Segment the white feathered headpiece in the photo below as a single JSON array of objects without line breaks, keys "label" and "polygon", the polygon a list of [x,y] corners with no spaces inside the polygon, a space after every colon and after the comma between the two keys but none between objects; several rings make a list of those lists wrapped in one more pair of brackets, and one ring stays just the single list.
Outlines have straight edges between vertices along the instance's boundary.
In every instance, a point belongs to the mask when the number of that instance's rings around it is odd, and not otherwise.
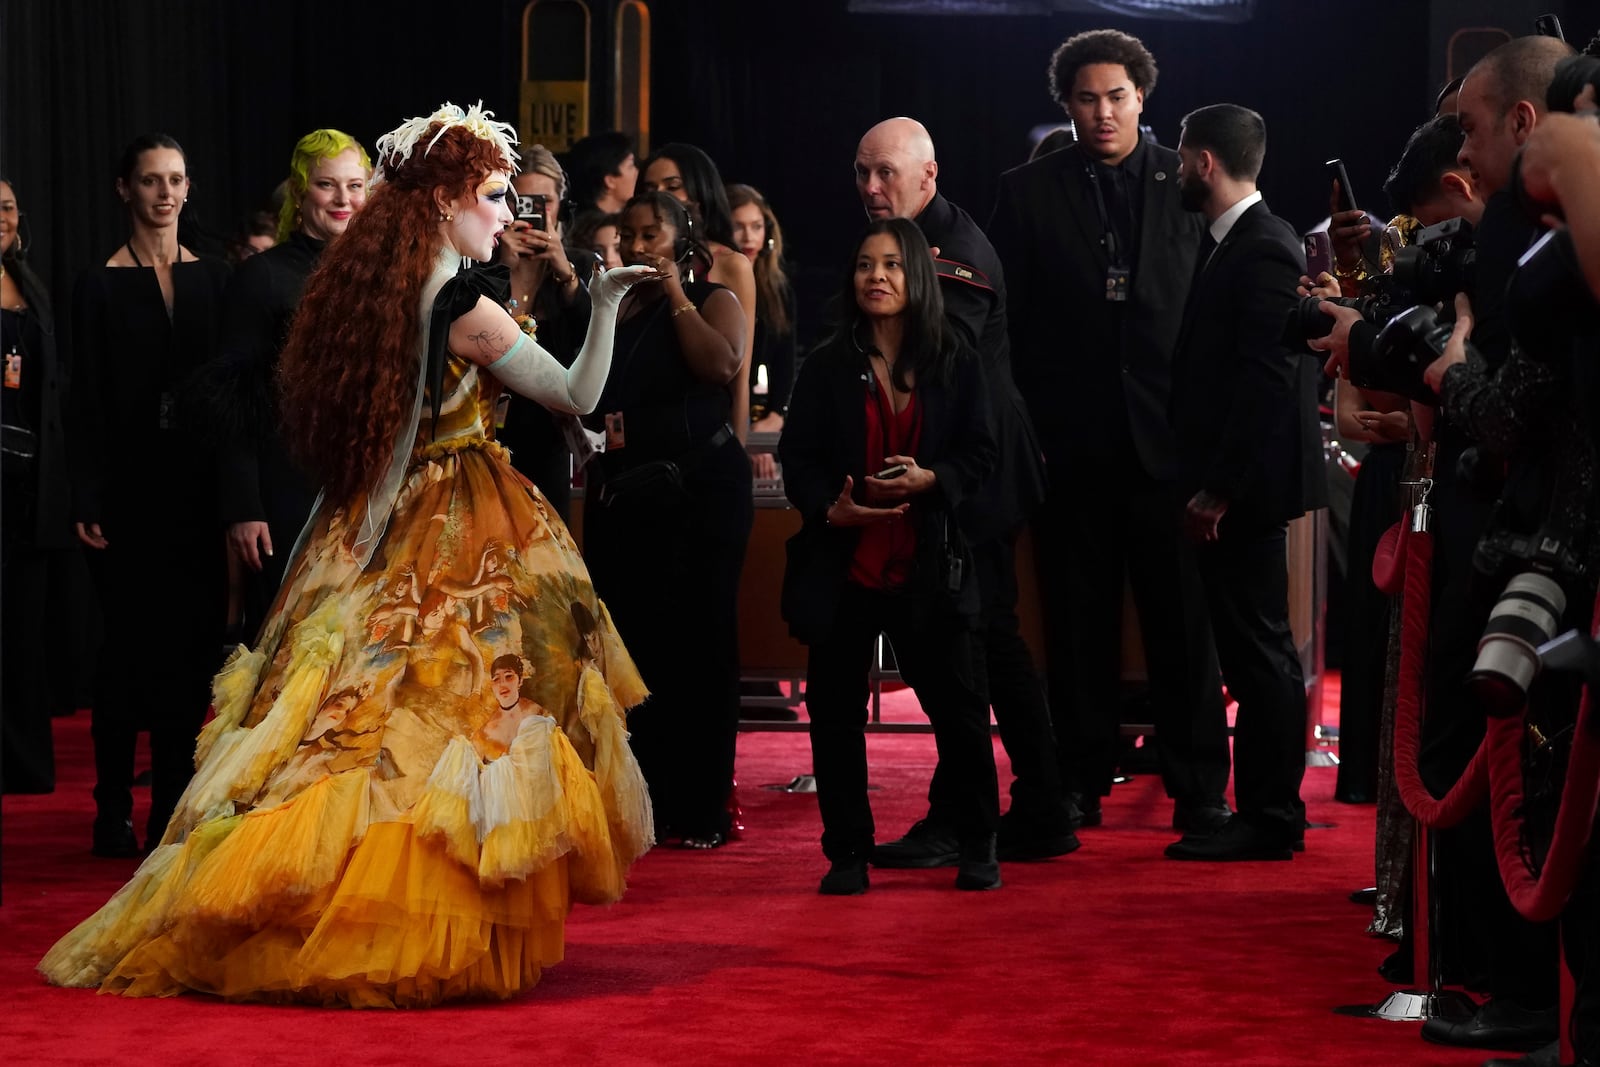
[{"label": "white feathered headpiece", "polygon": [[476,137],[489,142],[498,149],[506,169],[513,173],[517,172],[519,157],[514,145],[519,142],[513,125],[493,120],[493,112],[483,109],[481,100],[467,110],[447,102],[430,115],[409,119],[399,127],[379,138],[376,145],[379,165],[373,184],[383,181],[387,168],[407,161],[431,128],[437,124],[439,129],[421,150],[424,157],[433,146],[448,129],[462,126]]}]

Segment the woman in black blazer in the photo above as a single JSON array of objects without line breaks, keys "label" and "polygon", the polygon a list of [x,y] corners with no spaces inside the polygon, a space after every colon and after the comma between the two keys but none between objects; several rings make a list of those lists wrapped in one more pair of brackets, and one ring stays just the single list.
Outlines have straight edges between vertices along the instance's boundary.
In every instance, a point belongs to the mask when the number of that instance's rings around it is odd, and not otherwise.
[{"label": "woman in black blazer", "polygon": [[928,245],[914,222],[895,218],[872,222],[859,244],[844,290],[838,332],[806,360],[794,389],[780,449],[787,498],[802,514],[804,526],[789,542],[782,611],[795,637],[809,646],[806,697],[828,872],[819,888],[823,894],[864,893],[875,831],[868,799],[865,739],[867,672],[876,636],[889,636],[902,675],[915,691],[935,730],[940,760],[951,771],[940,805],[958,817],[962,845],[957,887],[983,890],[1001,884],[994,846],[998,795],[986,697],[975,679],[977,592],[956,514],[994,468],[996,453],[980,362],[944,326],[942,301]]}]

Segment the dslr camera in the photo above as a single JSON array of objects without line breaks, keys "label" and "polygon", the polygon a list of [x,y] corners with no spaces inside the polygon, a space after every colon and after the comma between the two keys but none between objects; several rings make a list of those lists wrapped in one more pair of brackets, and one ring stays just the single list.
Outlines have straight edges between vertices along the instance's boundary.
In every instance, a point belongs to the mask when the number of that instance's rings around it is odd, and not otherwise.
[{"label": "dslr camera", "polygon": [[1475,291],[1477,253],[1475,248],[1473,227],[1465,218],[1457,217],[1420,229],[1410,245],[1398,250],[1395,256],[1393,277],[1396,284],[1417,304],[1451,304],[1457,293]]},{"label": "dslr camera", "polygon": [[[1374,293],[1354,300],[1338,299],[1336,303],[1357,308],[1366,320],[1381,328],[1375,340],[1366,346],[1353,337],[1349,355],[1349,373],[1353,385],[1394,393],[1433,406],[1439,398],[1421,379],[1426,368],[1443,354],[1454,326],[1452,303],[1456,293],[1473,290],[1476,278],[1476,254],[1473,226],[1459,216],[1419,230],[1411,243],[1396,252],[1392,274],[1378,276]],[[1302,298],[1296,315],[1307,339],[1329,333],[1334,321],[1317,308],[1318,298]],[[1436,312],[1436,303],[1446,310]]]}]

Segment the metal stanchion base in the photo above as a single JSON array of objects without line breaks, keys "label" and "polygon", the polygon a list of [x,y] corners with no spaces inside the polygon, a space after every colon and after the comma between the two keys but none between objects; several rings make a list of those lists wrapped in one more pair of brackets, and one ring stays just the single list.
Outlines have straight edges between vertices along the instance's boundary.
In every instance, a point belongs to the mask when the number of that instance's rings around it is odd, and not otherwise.
[{"label": "metal stanchion base", "polygon": [[816,793],[817,789],[815,777],[809,774],[802,774],[794,777],[787,783],[765,785],[761,787],[766,790],[790,793]]},{"label": "metal stanchion base", "polygon": [[[796,776],[787,783],[768,784],[760,787],[765,790],[782,792],[794,794],[814,794],[818,791],[815,776],[808,773]],[[868,784],[867,789],[871,791],[880,791],[882,787]]]},{"label": "metal stanchion base", "polygon": [[1339,757],[1333,751],[1323,748],[1307,750],[1305,757],[1305,765],[1309,768],[1330,767],[1339,765]]},{"label": "metal stanchion base", "polygon": [[1402,1022],[1419,1021],[1432,1018],[1463,1019],[1470,1017],[1477,1009],[1477,1004],[1467,994],[1452,990],[1431,991],[1419,990],[1403,990],[1391,993],[1381,1002],[1375,1005],[1354,1005],[1335,1008],[1338,1014]]}]

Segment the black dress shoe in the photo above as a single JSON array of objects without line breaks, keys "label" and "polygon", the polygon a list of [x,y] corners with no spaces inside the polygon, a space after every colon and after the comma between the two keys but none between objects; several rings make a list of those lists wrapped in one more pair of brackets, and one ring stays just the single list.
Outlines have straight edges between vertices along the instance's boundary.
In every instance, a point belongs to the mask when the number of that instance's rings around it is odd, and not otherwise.
[{"label": "black dress shoe", "polygon": [[1348,898],[1352,904],[1368,907],[1375,906],[1378,892],[1376,887],[1369,887],[1350,892]]},{"label": "black dress shoe", "polygon": [[133,831],[131,820],[97,817],[93,825],[92,845],[91,852],[94,856],[105,858],[134,858],[142,855]]},{"label": "black dress shoe", "polygon": [[1395,984],[1408,985],[1414,981],[1414,965],[1413,952],[1408,948],[1401,948],[1394,951],[1379,964],[1377,971],[1381,977]]},{"label": "black dress shoe", "polygon": [[1495,997],[1487,1001],[1471,1016],[1464,1020],[1428,1019],[1422,1026],[1422,1037],[1430,1042],[1459,1047],[1533,1051],[1558,1038],[1558,1009],[1554,1007],[1535,1011],[1528,1010],[1504,997]]},{"label": "black dress shoe", "polygon": [[960,852],[958,873],[955,881],[956,889],[975,891],[999,888],[1002,884],[997,852],[996,835],[990,834],[962,845]]},{"label": "black dress shoe", "polygon": [[997,857],[1006,861],[1037,861],[1069,854],[1077,850],[1081,844],[1068,819],[1062,818],[1053,822],[1018,817],[1014,818],[1012,811],[1001,817],[997,841]]},{"label": "black dress shoe", "polygon": [[961,844],[956,834],[937,825],[925,818],[915,823],[902,838],[876,846],[872,853],[872,865],[888,869],[923,869],[958,865],[961,855]]},{"label": "black dress shoe", "polygon": [[1080,793],[1068,793],[1069,812],[1075,812],[1073,826],[1074,830],[1086,827],[1098,827],[1103,825],[1103,814],[1101,798],[1096,796],[1092,798]]},{"label": "black dress shoe", "polygon": [[726,833],[719,831],[713,831],[708,833],[695,835],[684,835],[679,842],[679,847],[686,850],[703,851],[720,848],[727,844],[729,839]]},{"label": "black dress shoe", "polygon": [[866,861],[857,859],[834,861],[820,883],[817,891],[823,895],[862,895],[869,889],[868,869]]},{"label": "black dress shoe", "polygon": [[1175,804],[1172,821],[1172,828],[1187,836],[1207,836],[1220,830],[1233,813],[1224,801],[1199,804]]},{"label": "black dress shoe", "polygon": [[1560,1067],[1560,1042],[1554,1041],[1516,1059],[1497,1057],[1485,1061],[1483,1067]]},{"label": "black dress shoe", "polygon": [[1288,833],[1277,833],[1251,823],[1235,814],[1215,833],[1201,837],[1186,837],[1166,847],[1164,854],[1169,858],[1179,860],[1225,862],[1232,861],[1278,861],[1291,860],[1293,856],[1293,835]]}]

